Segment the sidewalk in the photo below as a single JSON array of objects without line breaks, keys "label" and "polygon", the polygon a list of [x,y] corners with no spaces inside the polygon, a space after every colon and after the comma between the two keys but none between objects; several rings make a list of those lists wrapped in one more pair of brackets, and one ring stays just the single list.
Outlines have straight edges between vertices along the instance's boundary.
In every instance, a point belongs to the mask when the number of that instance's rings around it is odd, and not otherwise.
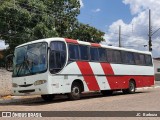
[{"label": "sidewalk", "polygon": [[155,86],[160,86],[160,81],[155,81]]}]

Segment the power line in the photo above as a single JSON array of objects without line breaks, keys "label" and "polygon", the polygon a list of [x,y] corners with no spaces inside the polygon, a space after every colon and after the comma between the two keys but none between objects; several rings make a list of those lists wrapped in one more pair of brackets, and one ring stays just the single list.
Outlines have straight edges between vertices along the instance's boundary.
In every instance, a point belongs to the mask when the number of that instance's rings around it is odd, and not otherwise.
[{"label": "power line", "polygon": [[[135,39],[138,40],[144,40],[146,39],[141,39],[139,38],[137,39],[137,37],[135,38],[135,36],[132,36],[121,34],[121,38],[123,38],[125,38],[120,40],[122,41],[126,41],[123,39],[126,39],[126,37],[130,39],[134,39],[133,40]],[[118,34],[120,33],[116,33],[112,32],[114,34]],[[117,35],[116,37],[118,37]],[[122,36],[123,36],[124,37],[122,37]],[[134,37],[134,38],[133,38],[133,37]]]}]

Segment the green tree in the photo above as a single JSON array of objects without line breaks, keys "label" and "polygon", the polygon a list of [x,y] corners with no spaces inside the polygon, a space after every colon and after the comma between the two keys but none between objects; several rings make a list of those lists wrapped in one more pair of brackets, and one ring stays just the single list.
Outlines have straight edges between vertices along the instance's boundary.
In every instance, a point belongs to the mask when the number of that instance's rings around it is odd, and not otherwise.
[{"label": "green tree", "polygon": [[44,4],[49,7],[48,11],[52,13],[50,14],[53,14],[54,18],[54,22],[56,30],[58,33],[60,37],[67,37],[68,33],[71,32],[73,27],[74,27],[74,23],[78,22],[77,21],[77,17],[80,13],[80,5],[79,0],[48,0],[44,0]]},{"label": "green tree", "polygon": [[97,28],[92,27],[87,24],[77,23],[77,25],[75,25],[76,27],[75,26],[72,32],[71,30],[71,32],[68,36],[72,38],[81,40],[82,41],[92,42],[101,43],[99,42],[104,41],[104,38],[103,37],[105,33],[101,31],[96,29]]},{"label": "green tree", "polygon": [[85,41],[94,42],[98,42],[103,41],[103,37],[104,33],[91,26],[83,24],[78,22],[77,17],[79,15],[80,11],[80,5],[79,0],[1,0],[0,3],[0,39],[3,39],[7,41],[10,45],[11,50],[13,50],[15,46],[16,46],[23,43],[34,40],[39,39],[51,37],[65,37],[77,39]]}]

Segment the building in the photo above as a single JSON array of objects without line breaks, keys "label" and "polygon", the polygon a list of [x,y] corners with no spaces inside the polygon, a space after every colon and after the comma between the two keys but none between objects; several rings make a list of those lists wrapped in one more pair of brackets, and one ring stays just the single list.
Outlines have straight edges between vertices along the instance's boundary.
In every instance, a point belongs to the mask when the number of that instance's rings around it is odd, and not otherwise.
[{"label": "building", "polygon": [[156,81],[160,81],[160,58],[154,58],[153,61],[155,74],[155,79]]}]

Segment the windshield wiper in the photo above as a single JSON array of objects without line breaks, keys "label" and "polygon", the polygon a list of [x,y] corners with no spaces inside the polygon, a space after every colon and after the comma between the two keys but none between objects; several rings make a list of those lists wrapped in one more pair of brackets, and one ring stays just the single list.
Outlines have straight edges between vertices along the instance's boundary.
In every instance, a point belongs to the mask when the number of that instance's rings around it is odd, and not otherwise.
[{"label": "windshield wiper", "polygon": [[[28,74],[33,74],[39,72],[41,68],[41,65],[43,61],[42,61],[43,59],[41,58],[42,54],[43,53],[39,53],[41,48],[41,46],[45,43],[40,43],[42,44],[32,45],[33,44],[26,46],[22,46],[22,51],[23,49],[22,53],[23,53],[19,59],[17,57],[17,64],[15,64],[15,68],[16,68],[14,71],[15,76],[20,76]],[[46,47],[45,49],[43,48],[42,50],[46,50]],[[21,50],[20,52],[21,48],[19,51],[21,54]],[[46,52],[45,55],[46,56],[47,56]],[[44,45],[46,46],[46,44]],[[44,58],[46,58],[45,56]]]},{"label": "windshield wiper", "polygon": [[24,55],[24,61],[18,65],[20,65],[19,69],[18,67],[17,76],[19,76],[19,73],[24,67],[25,71],[26,71],[25,67],[26,69],[26,66],[30,74],[31,73],[32,75],[32,72],[30,68],[29,69],[28,61],[29,61]]}]

